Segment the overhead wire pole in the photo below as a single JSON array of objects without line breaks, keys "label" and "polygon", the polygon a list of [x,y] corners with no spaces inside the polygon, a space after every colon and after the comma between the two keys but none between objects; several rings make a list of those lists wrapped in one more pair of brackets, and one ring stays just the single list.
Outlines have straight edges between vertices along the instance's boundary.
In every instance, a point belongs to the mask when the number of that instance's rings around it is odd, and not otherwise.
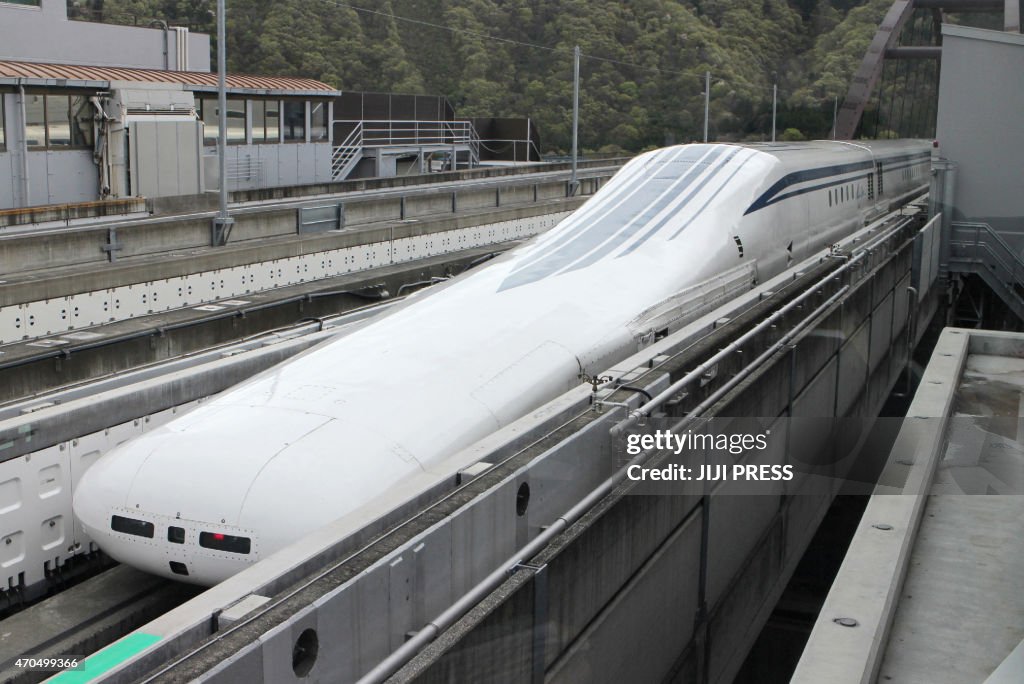
[{"label": "overhead wire pole", "polygon": [[574,47],[574,69],[573,94],[572,148],[571,175],[569,192],[570,196],[576,196],[578,189],[577,171],[578,143],[579,101],[580,56],[581,55],[580,48],[578,45]]},{"label": "overhead wire pole", "polygon": [[772,121],[771,142],[776,142],[776,124],[777,102],[777,83],[773,83],[773,96],[772,117]]},{"label": "overhead wire pole", "polygon": [[834,96],[833,122],[831,133],[831,139],[835,140],[836,138],[837,119],[838,109],[838,96]]},{"label": "overhead wire pole", "polygon": [[218,115],[219,125],[218,148],[219,186],[219,208],[218,215],[213,219],[212,234],[212,240],[213,246],[220,246],[226,244],[234,220],[228,215],[227,204],[226,147],[227,114],[226,109],[226,55],[225,0],[217,0],[217,50],[218,72]]},{"label": "overhead wire pole", "polygon": [[705,96],[704,119],[703,142],[708,143],[709,127],[709,109],[710,87],[710,71],[705,71]]}]

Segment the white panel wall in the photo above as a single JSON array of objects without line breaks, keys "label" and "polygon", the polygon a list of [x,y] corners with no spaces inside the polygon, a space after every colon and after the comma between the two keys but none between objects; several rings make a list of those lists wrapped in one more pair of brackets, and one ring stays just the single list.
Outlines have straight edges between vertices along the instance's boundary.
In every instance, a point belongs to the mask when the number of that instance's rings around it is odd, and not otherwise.
[{"label": "white panel wall", "polygon": [[49,570],[53,570],[75,555],[96,550],[95,545],[74,519],[72,508],[73,491],[85,471],[102,454],[126,440],[161,425],[200,402],[191,403],[107,428],[0,464],[0,588],[27,587],[42,581]]},{"label": "white panel wall", "polygon": [[402,262],[530,237],[553,227],[571,212],[518,219],[397,240],[333,250],[272,261],[198,273],[183,277],[154,281],[0,308],[0,344],[35,338],[189,306],[194,306],[278,288],[371,269]]}]

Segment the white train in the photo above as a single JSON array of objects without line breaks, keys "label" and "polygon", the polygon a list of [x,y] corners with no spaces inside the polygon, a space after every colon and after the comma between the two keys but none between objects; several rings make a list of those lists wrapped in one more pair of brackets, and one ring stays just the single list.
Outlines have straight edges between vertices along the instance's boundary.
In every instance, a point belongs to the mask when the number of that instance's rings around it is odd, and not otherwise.
[{"label": "white train", "polygon": [[580,383],[580,372],[598,374],[652,338],[649,313],[690,287],[742,266],[749,277],[763,280],[853,230],[887,201],[927,182],[930,146],[921,140],[864,143],[813,142],[771,145],[694,144],[661,149],[637,156],[588,202],[554,229],[481,268],[411,300],[355,332],[323,344],[228,391],[191,412],[106,454],[86,472],[75,493],[74,511],[87,532],[112,558],[150,572],[200,584],[214,584],[329,522],[345,518],[356,531],[365,521],[364,507],[406,497],[420,485],[454,473],[436,473],[439,462]]}]

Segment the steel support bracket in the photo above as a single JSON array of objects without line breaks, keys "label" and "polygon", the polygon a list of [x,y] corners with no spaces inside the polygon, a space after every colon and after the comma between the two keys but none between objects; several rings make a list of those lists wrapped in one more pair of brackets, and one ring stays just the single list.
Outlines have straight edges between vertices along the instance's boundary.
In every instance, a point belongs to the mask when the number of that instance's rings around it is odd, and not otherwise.
[{"label": "steel support bracket", "polygon": [[218,217],[213,218],[211,230],[211,242],[212,246],[223,246],[227,244],[232,229],[235,222],[234,218],[230,217]]}]

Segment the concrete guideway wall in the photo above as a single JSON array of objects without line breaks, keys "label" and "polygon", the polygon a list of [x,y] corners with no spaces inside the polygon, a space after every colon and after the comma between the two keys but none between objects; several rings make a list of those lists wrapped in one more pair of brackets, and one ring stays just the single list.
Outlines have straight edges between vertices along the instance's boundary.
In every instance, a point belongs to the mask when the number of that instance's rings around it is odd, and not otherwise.
[{"label": "concrete guideway wall", "polygon": [[[557,202],[547,202],[503,210],[347,231],[334,231],[298,240],[234,244],[229,248],[167,254],[157,260],[123,261],[102,268],[80,269],[62,277],[13,279],[0,289],[0,344],[25,340],[244,295],[482,246],[523,239],[550,229],[584,201],[581,197]],[[61,248],[73,251],[90,238],[73,233]],[[159,240],[158,230],[145,226],[142,231]],[[194,233],[209,229],[205,221],[203,228],[193,226]]]},{"label": "concrete guideway wall", "polygon": [[[727,681],[737,653],[746,649],[834,493],[827,486],[819,492],[784,492],[763,498],[764,514],[736,536],[737,523],[750,522],[749,497],[732,496],[726,487],[713,496],[609,497],[532,563],[519,568],[508,581],[409,666],[399,678],[433,682],[454,672],[526,678],[540,669],[555,680],[576,681],[594,668],[593,654],[608,654],[607,670],[625,679],[670,670],[686,675],[706,653],[712,681]],[[198,666],[189,673],[208,681],[276,681],[287,666],[296,639],[307,628],[316,629],[326,641],[343,638],[360,652],[344,649],[320,654],[316,672],[359,674],[473,583],[461,558],[471,558],[479,578],[570,505],[560,495],[568,481],[579,497],[617,462],[607,431],[616,415],[587,413],[590,429],[558,430],[488,478],[494,489],[442,523],[448,534],[407,545],[373,564],[373,571],[352,581],[351,591],[333,591],[273,629],[253,632],[259,638],[219,660],[214,670]],[[853,416],[884,398],[904,362],[907,310],[898,303],[906,298],[914,241],[885,244],[859,273],[849,297],[819,316],[803,335],[723,401],[750,415],[775,415],[773,407],[793,415],[834,415],[843,404]],[[708,619],[694,623],[694,572],[682,583],[670,569],[679,558],[708,564],[710,579],[702,599],[709,604]],[[630,383],[653,390],[693,365],[682,358],[674,371],[669,366],[633,373]],[[178,639],[185,615],[209,608],[196,602],[150,625],[170,645]],[[534,493],[525,516],[516,515],[516,490],[525,481]],[[371,620],[361,621],[358,606],[364,600],[391,607]],[[672,622],[652,633],[650,616],[664,613]],[[578,393],[561,409],[575,411],[587,397]],[[882,349],[876,354],[865,348],[864,340],[877,340]],[[472,554],[454,553],[456,544],[470,544]],[[691,634],[709,648],[686,647]],[[758,616],[740,610],[741,604],[761,607]],[[67,409],[55,407],[38,412],[38,419]],[[641,646],[649,658],[625,658]],[[700,551],[702,535],[708,535],[706,558]],[[634,635],[642,641],[631,645],[621,635]],[[743,355],[757,355],[759,341]],[[460,515],[478,514],[476,523]],[[643,353],[657,355],[658,344]],[[726,368],[718,377],[732,377]]]},{"label": "concrete guideway wall", "polygon": [[[781,483],[777,495],[740,496],[737,483],[726,483],[704,493],[697,485],[674,496],[614,495],[605,500],[541,554],[525,563],[511,578],[399,672],[393,682],[436,682],[486,673],[521,682],[542,673],[545,681],[730,681],[781,592],[841,482],[848,460],[837,460],[832,478],[803,484],[802,492]],[[780,416],[771,430],[783,435],[792,419],[875,415],[907,361],[909,312],[928,317],[928,306],[908,312],[912,259],[917,238],[890,245],[878,249],[865,278],[792,344],[720,402],[721,415]],[[793,456],[777,448],[757,457],[757,462],[785,463]],[[756,343],[741,356],[751,358],[762,350]],[[698,581],[703,563],[707,584],[702,590]],[[730,377],[735,369],[718,368],[718,376]],[[632,382],[643,387],[644,377]]]}]

